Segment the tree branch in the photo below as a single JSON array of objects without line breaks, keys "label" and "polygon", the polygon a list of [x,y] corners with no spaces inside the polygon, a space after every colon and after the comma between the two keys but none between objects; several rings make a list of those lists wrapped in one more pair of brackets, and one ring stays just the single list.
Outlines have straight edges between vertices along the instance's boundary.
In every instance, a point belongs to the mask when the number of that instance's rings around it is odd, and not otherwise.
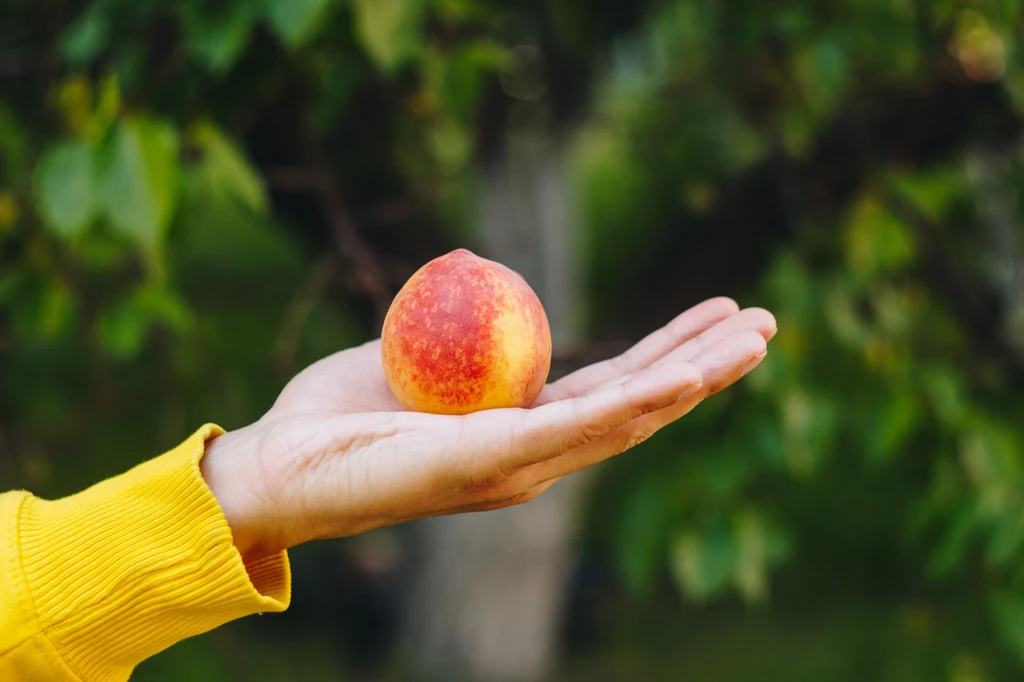
[{"label": "tree branch", "polygon": [[370,298],[374,306],[375,330],[380,331],[392,298],[387,275],[377,256],[362,238],[328,162],[316,144],[309,144],[308,165],[303,167],[265,167],[262,174],[270,187],[282,190],[308,192],[316,197],[326,220],[332,240],[343,265],[351,276],[354,288]]},{"label": "tree branch", "polygon": [[440,181],[435,179],[425,186],[416,191],[390,199],[374,206],[366,213],[366,217],[370,220],[377,223],[399,223],[410,219],[427,210],[435,200],[440,190]]},{"label": "tree branch", "polygon": [[271,166],[262,168],[262,174],[268,186],[274,189],[285,191],[298,191],[314,193],[321,190],[322,180],[312,169],[301,167]]},{"label": "tree branch", "polygon": [[316,176],[317,195],[329,226],[334,243],[344,263],[350,270],[357,288],[370,297],[373,302],[375,311],[375,331],[381,329],[392,298],[385,271],[374,252],[363,240],[345,202],[339,186],[323,152],[314,144],[310,144],[308,153],[312,171]]},{"label": "tree branch", "polygon": [[288,370],[293,365],[304,328],[316,304],[323,296],[325,290],[338,268],[340,259],[337,253],[333,251],[327,254],[308,272],[285,311],[284,322],[274,347],[273,356],[275,366],[282,371]]}]

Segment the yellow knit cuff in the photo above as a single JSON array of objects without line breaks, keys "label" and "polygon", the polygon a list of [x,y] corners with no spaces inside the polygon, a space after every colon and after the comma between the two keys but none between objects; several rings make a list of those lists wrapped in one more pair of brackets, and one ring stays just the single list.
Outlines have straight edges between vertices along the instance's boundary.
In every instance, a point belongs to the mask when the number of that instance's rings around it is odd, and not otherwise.
[{"label": "yellow knit cuff", "polygon": [[135,665],[178,641],[210,630],[224,623],[253,613],[283,611],[290,602],[290,574],[286,552],[245,565],[232,543],[231,531],[215,498],[200,474],[199,465],[207,440],[224,432],[209,423],[172,451],[73,496],[50,502],[31,498],[23,505],[18,534],[26,581],[44,632],[69,666],[83,682],[126,681]]}]

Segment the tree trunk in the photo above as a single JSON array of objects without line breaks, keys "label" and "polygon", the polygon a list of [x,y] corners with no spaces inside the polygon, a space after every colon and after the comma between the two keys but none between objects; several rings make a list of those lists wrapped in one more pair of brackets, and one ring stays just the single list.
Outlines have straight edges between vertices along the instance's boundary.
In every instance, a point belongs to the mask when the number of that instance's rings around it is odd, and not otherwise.
[{"label": "tree trunk", "polygon": [[976,146],[968,151],[968,174],[978,199],[980,217],[987,229],[990,257],[987,270],[998,293],[1003,310],[1002,331],[1010,346],[1024,358],[1024,267],[1019,236],[1020,217],[1016,209],[1017,203],[1016,189],[1013,184],[1013,175],[1009,172],[1011,161],[1001,152]]},{"label": "tree trunk", "polygon": [[[565,478],[530,504],[493,512],[436,518],[417,523],[420,557],[413,582],[406,632],[407,653],[413,679],[435,681],[526,682],[543,678],[553,664],[557,631],[587,476],[578,475]],[[580,309],[575,241],[561,153],[545,136],[533,133],[511,135],[505,156],[481,172],[480,203],[482,255],[496,259],[521,273],[536,290],[548,313],[556,352],[575,340]]]}]

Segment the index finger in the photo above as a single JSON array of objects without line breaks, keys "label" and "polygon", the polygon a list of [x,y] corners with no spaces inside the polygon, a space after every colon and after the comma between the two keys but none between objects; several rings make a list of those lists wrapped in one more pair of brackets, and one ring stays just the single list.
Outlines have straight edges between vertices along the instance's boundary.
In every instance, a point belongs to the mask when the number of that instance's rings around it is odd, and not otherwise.
[{"label": "index finger", "polygon": [[718,297],[703,302],[680,314],[665,326],[651,333],[621,355],[582,368],[562,378],[546,387],[540,398],[540,404],[581,396],[598,387],[641,371],[676,348],[739,311],[739,305],[728,297]]},{"label": "index finger", "polygon": [[687,362],[666,364],[656,369],[647,369],[627,381],[586,395],[554,402],[523,412],[524,421],[520,430],[521,442],[520,453],[513,453],[519,465],[528,465],[558,456],[599,438],[605,434],[641,416],[669,407],[701,387],[703,379],[698,368]]}]

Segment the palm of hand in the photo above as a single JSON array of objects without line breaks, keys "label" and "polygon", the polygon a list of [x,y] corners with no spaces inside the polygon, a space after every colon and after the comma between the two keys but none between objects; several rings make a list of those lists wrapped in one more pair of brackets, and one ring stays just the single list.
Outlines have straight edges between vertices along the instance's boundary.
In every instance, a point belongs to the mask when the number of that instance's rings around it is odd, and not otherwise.
[{"label": "palm of hand", "polygon": [[[461,417],[405,412],[388,388],[381,365],[379,340],[338,353],[311,365],[290,382],[266,416],[250,428],[247,449],[256,456],[239,485],[246,492],[221,505],[254,528],[251,551],[261,553],[286,548],[311,539],[348,535],[414,518],[502,507],[531,500],[561,477],[625,451],[691,410],[706,396],[728,386],[759,362],[776,327],[771,314],[759,309],[739,310],[729,299],[713,299],[687,311],[619,357],[589,366],[546,386],[533,408],[490,410]],[[233,525],[241,537],[250,533]]]}]

